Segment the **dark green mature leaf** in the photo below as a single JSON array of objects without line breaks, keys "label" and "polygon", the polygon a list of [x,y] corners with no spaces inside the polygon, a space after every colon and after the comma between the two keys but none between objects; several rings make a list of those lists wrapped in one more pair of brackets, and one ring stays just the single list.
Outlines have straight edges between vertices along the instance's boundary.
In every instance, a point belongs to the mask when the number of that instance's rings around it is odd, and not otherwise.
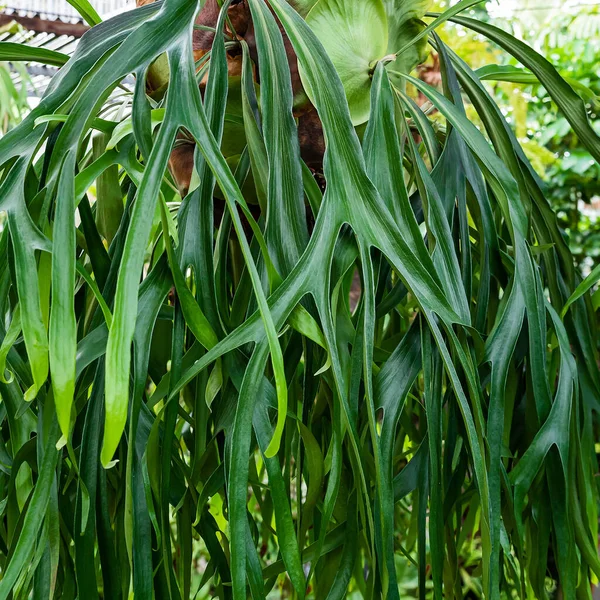
[{"label": "dark green mature leaf", "polygon": [[559,74],[551,63],[524,43],[499,28],[464,17],[453,17],[452,20],[478,32],[497,43],[529,69],[546,88],[549,94],[563,112],[575,132],[597,161],[600,161],[600,138],[590,125],[584,101]]}]

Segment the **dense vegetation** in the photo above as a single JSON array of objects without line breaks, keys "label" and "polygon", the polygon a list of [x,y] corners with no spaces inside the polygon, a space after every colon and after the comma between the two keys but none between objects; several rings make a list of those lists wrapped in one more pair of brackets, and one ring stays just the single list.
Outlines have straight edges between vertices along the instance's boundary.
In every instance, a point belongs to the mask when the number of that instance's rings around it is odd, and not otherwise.
[{"label": "dense vegetation", "polygon": [[[491,49],[495,55],[489,62],[499,62],[514,69],[512,74],[505,69],[503,76],[515,81],[500,81],[494,84],[495,99],[507,112],[509,121],[537,172],[545,180],[548,200],[557,213],[559,224],[568,236],[570,248],[581,271],[586,274],[600,263],[600,167],[572,129],[567,120],[545,89],[530,76],[521,73],[514,77],[518,63],[496,48],[490,48],[482,38],[477,43],[473,36],[466,34],[462,40],[462,46],[469,45],[468,56],[460,52],[467,62],[480,61]],[[493,11],[498,26],[514,31],[545,55],[588,104],[591,121],[596,133],[600,133],[599,105],[600,83],[600,70],[597,59],[600,49],[600,8],[597,4],[567,3],[554,6],[541,0],[529,0],[525,6],[500,22]],[[477,66],[485,66],[487,62],[480,62]]]},{"label": "dense vegetation", "polygon": [[[568,83],[542,55],[470,10],[478,1],[462,0],[441,14],[428,12],[427,0],[261,0],[151,3],[102,23],[86,0],[72,0],[93,28],[83,37],[74,56],[0,43],[2,58],[63,64],[37,108],[0,139],[0,209],[6,216],[0,247],[0,598],[314,598],[592,598],[592,586],[600,577],[596,440],[600,405],[597,320],[590,292],[600,277],[600,268],[583,279],[543,183],[484,80],[538,81],[570,127],[569,134],[598,162],[600,141],[589,121],[592,99],[574,77]],[[491,41],[521,65],[474,71],[438,33],[450,22]],[[413,76],[434,51],[439,87]],[[136,77],[133,92],[120,83],[129,75]]]}]

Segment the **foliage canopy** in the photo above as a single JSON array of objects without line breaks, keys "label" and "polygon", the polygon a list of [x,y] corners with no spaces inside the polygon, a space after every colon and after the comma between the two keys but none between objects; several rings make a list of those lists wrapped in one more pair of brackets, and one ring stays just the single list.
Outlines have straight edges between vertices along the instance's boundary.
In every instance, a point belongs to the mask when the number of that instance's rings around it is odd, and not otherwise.
[{"label": "foliage canopy", "polygon": [[[560,585],[564,598],[591,598],[590,582],[600,577],[595,446],[600,387],[596,318],[588,293],[600,273],[582,282],[541,182],[479,75],[435,33],[448,19],[487,37],[515,57],[543,85],[590,154],[600,159],[600,141],[589,124],[586,103],[542,56],[501,29],[463,14],[477,1],[463,0],[442,14],[425,14],[427,2],[362,0],[351,10],[339,0],[289,3],[282,0],[214,3],[214,24],[201,21],[211,7],[186,0],[167,0],[138,8],[92,27],[58,73],[37,108],[0,140],[0,208],[8,217],[0,239],[0,390],[1,598],[76,598],[193,598],[198,588],[212,597],[258,600],[277,593],[297,598],[464,597],[467,591],[488,598],[546,598]],[[410,75],[427,42],[439,53],[443,86],[438,90]],[[324,158],[308,161],[303,124],[312,113],[309,146],[325,142]],[[355,47],[362,60],[348,61],[350,31],[373,47]],[[199,540],[208,558],[199,578],[191,579]],[[115,105],[121,81],[133,73],[136,87]],[[0,45],[9,60],[28,60],[31,51]],[[378,13],[385,37],[374,41],[369,11]],[[476,108],[481,130],[466,117],[465,98]],[[96,15],[85,0],[76,1],[86,15]],[[442,127],[430,120],[433,109],[443,117]],[[239,10],[247,9],[248,19],[240,30]],[[411,89],[428,101],[419,107]],[[475,545],[483,560],[471,563]],[[188,178],[181,178],[191,152]]]}]

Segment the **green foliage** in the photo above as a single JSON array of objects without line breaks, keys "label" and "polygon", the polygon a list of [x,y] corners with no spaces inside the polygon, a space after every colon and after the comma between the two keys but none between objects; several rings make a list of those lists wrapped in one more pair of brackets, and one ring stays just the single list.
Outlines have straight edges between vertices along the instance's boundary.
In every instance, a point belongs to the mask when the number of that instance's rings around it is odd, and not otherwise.
[{"label": "green foliage", "polygon": [[[332,61],[343,84],[353,123],[358,126],[369,119],[370,96],[373,65],[387,54],[388,42],[388,19],[382,0],[366,0],[362,2],[349,3],[342,0],[320,0],[308,14],[306,20],[323,45]],[[305,76],[303,80],[309,96],[314,102],[314,96],[307,83],[309,78]]]},{"label": "green foliage", "polygon": [[[560,225],[568,236],[571,249],[581,270],[586,274],[600,258],[600,216],[597,205],[600,194],[598,165],[584,144],[572,130],[568,121],[544,88],[536,84],[535,78],[522,76],[517,84],[506,83],[495,85],[495,95],[500,105],[507,107],[508,117],[536,170],[545,181],[548,198],[558,215]],[[595,129],[600,132],[599,108],[600,80],[597,57],[599,52],[600,11],[597,5],[580,5],[570,8],[568,4],[561,10],[545,7],[544,3],[536,0],[506,19],[502,26],[509,30],[514,30],[548,57],[563,76],[585,101]],[[506,55],[497,55],[495,60],[506,65],[519,64]],[[516,81],[514,77],[507,81]]]},{"label": "green foliage", "polygon": [[[528,127],[534,131],[540,131],[540,136],[534,135],[538,142],[557,156],[557,160],[550,164],[546,175],[551,202],[558,212],[560,223],[569,236],[572,252],[585,271],[600,261],[600,215],[596,206],[594,214],[591,204],[597,203],[600,193],[600,170],[585,147],[566,125],[564,116],[550,104],[544,91],[536,87],[528,104]],[[541,28],[544,41],[542,49],[564,75],[584,85],[592,94],[586,98],[596,131],[600,133],[600,121],[598,114],[600,107],[600,75],[597,58],[600,48],[598,40],[598,28],[600,24],[600,13],[597,6],[581,7],[577,15],[567,14],[557,15]]]},{"label": "green foliage", "polygon": [[[20,62],[15,63],[13,67],[20,79],[18,86],[13,79],[9,62],[14,59],[22,60],[23,46],[19,44],[3,43],[0,46],[0,84],[0,130],[2,135],[20,123],[29,110],[27,94],[27,86],[31,81],[26,69]],[[44,61],[48,61],[48,64],[54,64],[53,60],[57,59],[60,53],[31,48],[33,49],[25,49],[25,53],[31,52],[31,59],[36,59],[37,55],[41,54]],[[16,33],[22,28],[15,22],[0,27],[0,33]]]},{"label": "green foliage", "polygon": [[[552,598],[591,598],[590,582],[599,579],[596,447],[600,401],[596,303],[590,298],[599,270],[582,282],[542,183],[481,77],[435,33],[448,18],[498,43],[538,79],[592,156],[600,157],[600,146],[581,98],[542,56],[504,31],[460,12],[475,3],[465,0],[415,32],[394,57],[427,39],[439,54],[442,85],[437,89],[412,76],[388,56],[375,56],[366,83],[370,93],[367,125],[356,133],[347,94],[352,71],[339,68],[308,23],[283,0],[249,0],[256,49],[224,35],[229,3],[222,5],[211,52],[195,63],[191,39],[199,6],[188,0],[164,0],[102,22],[87,32],[34,111],[0,140],[0,207],[8,222],[0,237],[0,562],[0,598],[278,598]],[[327,152],[321,166],[310,171],[302,159],[286,43],[291,44],[324,135]],[[188,195],[179,197],[173,151],[193,142],[196,148]],[[169,81],[164,100],[146,95],[146,73],[160,55],[169,61]],[[133,72],[137,82],[123,110],[106,109],[119,82]],[[411,98],[416,89],[438,113],[437,122]],[[229,49],[241,62],[241,76],[229,77]],[[243,139],[242,152],[229,157],[230,135]],[[338,36],[355,24],[340,20]],[[209,74],[202,95],[197,83]],[[387,19],[396,3],[386,0]]]}]

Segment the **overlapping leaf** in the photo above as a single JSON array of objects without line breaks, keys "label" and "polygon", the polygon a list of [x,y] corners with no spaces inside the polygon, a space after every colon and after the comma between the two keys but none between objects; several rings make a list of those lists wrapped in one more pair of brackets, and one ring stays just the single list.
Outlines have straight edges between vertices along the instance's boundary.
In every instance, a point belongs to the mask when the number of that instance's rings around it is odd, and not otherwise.
[{"label": "overlapping leaf", "polygon": [[[1,237],[0,403],[0,597],[215,597],[238,600],[289,594],[299,598],[418,597],[430,586],[434,598],[460,598],[478,588],[485,598],[544,597],[548,572],[567,597],[589,597],[589,579],[598,577],[595,437],[598,388],[595,316],[587,296],[599,279],[596,270],[581,284],[543,190],[509,126],[477,75],[434,35],[432,42],[440,57],[443,93],[408,75],[429,33],[451,18],[501,43],[541,80],[592,153],[598,144],[579,98],[542,58],[504,32],[457,14],[476,2],[465,0],[424,26],[425,2],[248,1],[252,34],[238,44],[231,39],[235,3],[215,4],[212,51],[196,64],[192,39],[199,6],[185,0],[164,0],[92,27],[25,122],[0,140],[0,209],[8,215]],[[315,177],[301,159],[302,123],[294,112],[295,60],[323,131],[326,153]],[[183,199],[170,168],[180,144],[195,145],[190,191]],[[145,74],[159,55],[169,62],[169,85],[164,99],[146,96]],[[107,115],[102,109],[128,74],[138,78],[125,110]],[[62,55],[2,47],[7,58],[64,64]],[[430,100],[446,126],[437,130],[408,92],[411,85]],[[240,154],[233,161],[222,144],[224,125],[235,121]],[[466,117],[465,97],[472,102],[484,126],[480,130]],[[464,559],[475,544],[486,558],[473,565]],[[100,20],[87,2],[77,2],[90,23]],[[241,63],[241,77],[229,78],[228,63]],[[353,125],[368,121],[361,141]]]}]

